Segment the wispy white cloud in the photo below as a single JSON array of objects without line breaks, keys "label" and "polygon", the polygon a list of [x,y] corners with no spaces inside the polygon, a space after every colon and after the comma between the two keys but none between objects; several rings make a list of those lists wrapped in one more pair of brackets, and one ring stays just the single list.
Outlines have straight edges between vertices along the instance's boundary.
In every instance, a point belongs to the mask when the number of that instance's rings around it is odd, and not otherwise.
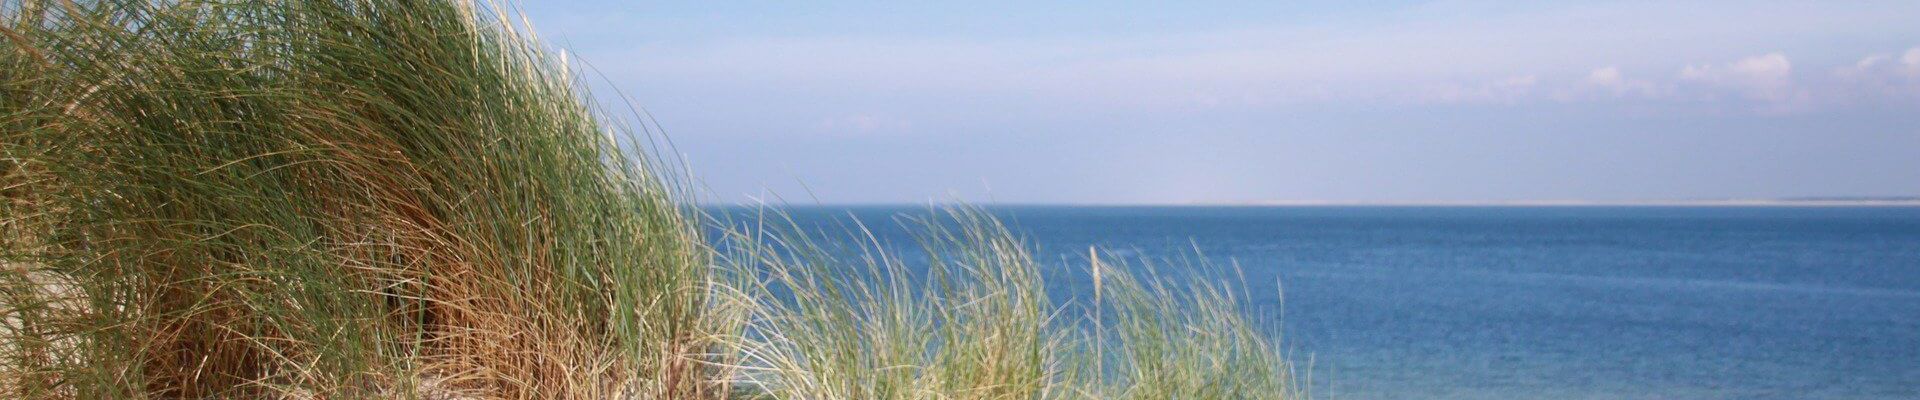
[{"label": "wispy white cloud", "polygon": [[[1618,66],[1607,66],[1592,70],[1582,79],[1577,83],[1573,94],[1597,93],[1616,98],[1635,96],[1633,97],[1653,98],[1662,97],[1671,91],[1670,85],[1663,85],[1648,80],[1630,77],[1624,74]],[[1561,96],[1562,100],[1576,98],[1576,96]]]},{"label": "wispy white cloud", "polygon": [[[1262,110],[1299,105],[1510,105],[1581,102],[1650,102],[1712,105],[1714,109],[1802,110],[1856,98],[1854,91],[1900,92],[1920,61],[1920,52],[1889,54],[1868,60],[1825,47],[1791,45],[1810,32],[1900,32],[1910,22],[1874,7],[1816,7],[1790,3],[1757,4],[1718,18],[1700,18],[1724,11],[1707,4],[1596,3],[1457,18],[1437,17],[1428,10],[1378,21],[1237,26],[1206,30],[1138,34],[1058,35],[1029,37],[930,35],[736,35],[693,41],[624,43],[598,63],[618,80],[640,83],[645,93],[703,99],[731,95],[730,101],[773,108],[767,96],[808,99],[785,125],[823,125],[820,117],[886,110],[905,119],[932,121],[923,114],[957,113],[979,104],[1005,105],[1005,109],[1070,109],[1109,113],[1209,110]],[[1806,74],[1857,60],[1870,72]],[[858,129],[845,117],[833,117],[835,129]]]},{"label": "wispy white cloud", "polygon": [[1836,70],[1838,74],[1846,76],[1879,75],[1893,75],[1911,77],[1920,77],[1920,47],[1914,47],[1896,55],[1884,53],[1868,55],[1850,66],[1841,67]]},{"label": "wispy white cloud", "polygon": [[[706,176],[719,193],[747,192],[789,176],[834,177],[841,199],[902,201],[973,184],[986,176],[1010,198],[1117,201],[1282,197],[1425,198],[1452,196],[1540,196],[1705,197],[1765,193],[1863,193],[1913,189],[1920,135],[1913,135],[1920,93],[1919,2],[1605,1],[1499,4],[1483,0],[1447,0],[1320,15],[1248,12],[1227,22],[1210,15],[1180,24],[1159,24],[1169,16],[1112,6],[1133,25],[1009,3],[950,3],[963,20],[932,11],[923,26],[899,25],[891,3],[864,14],[833,7],[806,13],[766,12],[767,7],[745,7],[749,15],[656,16],[638,23],[583,6],[585,19],[543,24],[622,87],[664,119],[691,152],[719,155]],[[1005,10],[1045,23],[1004,30]],[[881,19],[895,24],[884,29],[837,28]],[[904,166],[876,172],[874,165]]]},{"label": "wispy white cloud", "polygon": [[1701,83],[1733,89],[1752,99],[1770,102],[1786,102],[1797,96],[1792,79],[1792,63],[1784,53],[1775,52],[1762,55],[1747,57],[1727,64],[1717,65],[1688,65],[1680,70],[1679,78],[1685,81]]},{"label": "wispy white cloud", "polygon": [[1852,65],[1834,68],[1834,76],[1851,92],[1860,95],[1888,98],[1920,98],[1920,47],[1915,47],[1898,54],[1881,53],[1866,56]]},{"label": "wispy white cloud", "polygon": [[1429,85],[1425,89],[1413,94],[1413,100],[1434,103],[1483,103],[1510,104],[1529,99],[1541,81],[1537,75],[1518,75],[1484,83],[1468,85],[1453,83],[1444,83]]}]

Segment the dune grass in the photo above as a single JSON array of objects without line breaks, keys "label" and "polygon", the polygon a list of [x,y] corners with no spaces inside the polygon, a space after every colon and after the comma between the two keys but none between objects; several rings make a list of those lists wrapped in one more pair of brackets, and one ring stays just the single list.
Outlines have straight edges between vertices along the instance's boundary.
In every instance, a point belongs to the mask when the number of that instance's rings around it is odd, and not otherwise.
[{"label": "dune grass", "polygon": [[453,1],[24,2],[7,3],[4,119],[8,300],[7,395],[28,398],[366,397],[430,389],[438,394],[481,393],[504,398],[704,397],[718,381],[708,365],[707,258],[679,193],[614,141],[626,133],[602,122],[560,63],[527,36],[514,33],[488,8]]},{"label": "dune grass", "polygon": [[[1244,288],[1214,265],[1201,258],[1119,261],[1091,251],[1080,272],[1093,274],[1093,298],[1074,300],[1049,298],[1047,265],[1034,259],[1032,246],[982,209],[961,207],[940,209],[923,216],[902,216],[898,223],[914,235],[913,243],[884,243],[857,220],[838,237],[799,224],[771,209],[747,221],[735,221],[723,248],[728,270],[753,274],[730,299],[747,302],[752,317],[741,338],[743,384],[783,399],[1305,399],[1281,348],[1245,314]],[[1152,272],[1160,268],[1179,268],[1189,279],[1162,279]]]},{"label": "dune grass", "polygon": [[710,248],[683,179],[641,150],[644,136],[594,105],[567,65],[494,5],[450,0],[268,1],[60,1],[0,0],[0,312],[0,397],[31,399],[213,398],[557,398],[710,399],[748,397],[799,399],[1291,398],[1298,395],[1273,343],[1245,320],[1227,286],[1170,286],[1160,279],[1134,279],[1128,267],[1095,268],[1105,286],[1095,315],[1061,317],[1067,302],[1051,300],[1031,251],[1002,225],[976,212],[957,211],[922,228],[929,262],[914,265],[875,245],[858,258],[818,251],[826,237],[753,229],[730,231],[726,252]]}]

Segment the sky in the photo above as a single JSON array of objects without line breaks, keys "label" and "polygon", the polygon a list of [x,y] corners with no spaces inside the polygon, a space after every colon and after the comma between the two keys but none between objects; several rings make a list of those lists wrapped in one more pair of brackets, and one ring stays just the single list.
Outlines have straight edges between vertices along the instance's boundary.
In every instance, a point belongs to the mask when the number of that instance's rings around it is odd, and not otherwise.
[{"label": "sky", "polygon": [[953,200],[986,203],[1132,204],[1235,204],[1280,201],[1380,202],[1556,200],[1598,201],[1920,195],[1920,2],[1685,2],[1569,1],[1522,4],[1471,1],[1297,2],[825,2],[684,2],[608,1],[530,2],[519,7],[542,40],[570,52],[569,62],[583,66],[603,102],[624,100],[657,120],[710,202],[779,201],[794,203],[918,203]]}]

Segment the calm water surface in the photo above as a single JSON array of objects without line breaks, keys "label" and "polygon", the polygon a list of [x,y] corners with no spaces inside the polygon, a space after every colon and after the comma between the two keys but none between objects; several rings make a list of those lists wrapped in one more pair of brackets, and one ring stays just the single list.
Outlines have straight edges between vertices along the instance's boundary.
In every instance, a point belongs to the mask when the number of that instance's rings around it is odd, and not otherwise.
[{"label": "calm water surface", "polygon": [[[1920,208],[1657,207],[1012,207],[991,208],[1036,245],[1043,260],[1083,260],[1087,246],[1103,246],[1131,256],[1176,256],[1195,248],[1213,259],[1238,261],[1252,287],[1254,309],[1272,324],[1303,366],[1310,360],[1315,397],[1342,399],[1920,399]],[[926,209],[910,207],[801,207],[790,210],[801,223],[827,226],[852,214],[871,224],[884,239],[905,234],[885,223],[897,215],[925,215]],[[1085,291],[1085,277],[1062,273],[1053,291]]]}]

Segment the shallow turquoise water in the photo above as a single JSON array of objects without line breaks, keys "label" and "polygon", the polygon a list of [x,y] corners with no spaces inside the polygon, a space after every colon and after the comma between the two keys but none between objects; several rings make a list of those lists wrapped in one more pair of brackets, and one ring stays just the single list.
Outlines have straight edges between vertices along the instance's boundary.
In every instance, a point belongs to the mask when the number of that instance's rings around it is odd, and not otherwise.
[{"label": "shallow turquoise water", "polygon": [[[1125,256],[1173,256],[1196,249],[1218,261],[1237,261],[1250,283],[1253,306],[1304,364],[1310,359],[1315,398],[1360,399],[1920,399],[1920,208],[1700,207],[1030,207],[992,207],[1038,247],[1042,260],[1084,259],[1087,246],[1103,246]],[[864,220],[892,243],[912,243],[887,222],[897,215],[925,215],[926,209],[909,207],[797,207],[788,211],[805,226],[829,226],[851,214]],[[1059,270],[1052,290],[1070,297],[1086,288],[1085,277]]]}]

